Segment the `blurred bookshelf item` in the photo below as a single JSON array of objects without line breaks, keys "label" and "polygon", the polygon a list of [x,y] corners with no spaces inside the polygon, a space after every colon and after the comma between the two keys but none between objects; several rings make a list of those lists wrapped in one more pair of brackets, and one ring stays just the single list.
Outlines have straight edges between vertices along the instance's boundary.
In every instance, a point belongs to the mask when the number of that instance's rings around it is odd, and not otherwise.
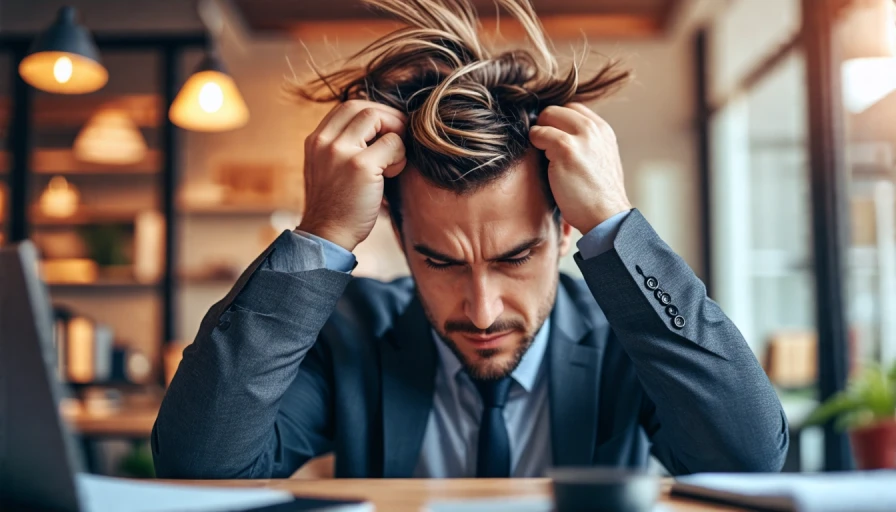
[{"label": "blurred bookshelf item", "polygon": [[65,310],[57,310],[55,319],[56,325],[55,333],[60,377],[64,382],[77,383],[103,382],[110,379],[112,371],[112,360],[113,332],[108,326],[95,322],[86,317],[73,314]]},{"label": "blurred bookshelf item", "polygon": [[48,284],[89,284],[97,282],[99,275],[99,270],[96,262],[87,258],[61,258],[57,259],[45,259],[40,262],[40,273],[44,281]]},{"label": "blurred bookshelf item", "polygon": [[795,331],[780,331],[771,335],[767,347],[765,361],[765,370],[771,382],[781,388],[790,389],[807,387],[815,384],[817,380],[817,334],[813,331],[793,330]]},{"label": "blurred bookshelf item", "polygon": [[229,162],[216,166],[210,176],[187,183],[180,191],[178,200],[181,211],[188,214],[227,215],[269,215],[279,209],[302,211],[302,194],[295,191],[302,185],[296,185],[294,173],[290,173],[284,166],[274,163]]},{"label": "blurred bookshelf item", "polygon": [[164,250],[165,220],[163,215],[156,211],[149,210],[138,213],[135,224],[134,247],[134,276],[139,283],[151,283],[158,282],[164,274]]}]

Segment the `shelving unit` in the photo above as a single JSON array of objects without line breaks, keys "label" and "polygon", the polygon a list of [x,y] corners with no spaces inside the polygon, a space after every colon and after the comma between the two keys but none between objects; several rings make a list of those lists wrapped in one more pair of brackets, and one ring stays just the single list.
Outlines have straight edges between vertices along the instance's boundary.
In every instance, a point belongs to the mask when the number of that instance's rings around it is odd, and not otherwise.
[{"label": "shelving unit", "polygon": [[[65,244],[67,237],[79,236],[84,228],[120,225],[124,242],[129,244],[139,212],[149,209],[159,211],[165,219],[161,243],[163,276],[156,282],[141,282],[129,275],[102,271],[94,283],[47,283],[52,300],[111,325],[125,340],[142,339],[136,344],[155,360],[160,383],[162,379],[164,345],[174,339],[177,277],[176,236],[178,221],[175,199],[179,178],[181,136],[166,115],[180,85],[181,61],[186,50],[204,48],[208,41],[205,32],[181,34],[93,34],[110,74],[110,82],[98,93],[74,96],[44,94],[28,87],[15,72],[35,35],[31,34],[0,34],[0,52],[7,76],[13,79],[7,94],[0,98],[0,120],[6,121],[6,146],[0,150],[0,182],[8,183],[7,215],[0,214],[0,232],[9,240],[56,238],[56,249],[78,251],[77,244]],[[94,114],[107,107],[125,111],[141,132],[150,150],[140,162],[129,165],[108,165],[80,162],[71,150],[75,136]],[[37,203],[42,189],[53,176],[63,176],[81,191],[81,203],[76,214],[68,218],[53,218],[42,215]]]}]

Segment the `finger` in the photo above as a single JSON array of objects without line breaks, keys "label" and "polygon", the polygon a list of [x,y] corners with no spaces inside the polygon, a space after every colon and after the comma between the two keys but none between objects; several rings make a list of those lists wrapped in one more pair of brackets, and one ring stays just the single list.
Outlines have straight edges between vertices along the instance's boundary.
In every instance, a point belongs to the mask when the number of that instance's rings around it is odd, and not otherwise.
[{"label": "finger", "polygon": [[356,158],[362,159],[365,163],[382,170],[385,177],[393,177],[401,171],[406,163],[405,148],[404,144],[400,136],[397,133],[391,132],[382,136],[369,147],[360,153]]},{"label": "finger", "polygon": [[590,119],[579,112],[570,108],[557,106],[550,106],[543,110],[539,116],[536,123],[538,125],[557,128],[565,132],[575,135],[586,133],[591,123]]},{"label": "finger", "polygon": [[546,156],[550,159],[554,150],[561,146],[570,144],[573,136],[557,128],[550,126],[536,125],[531,128],[529,134],[530,141],[535,148],[546,151]]},{"label": "finger", "polygon": [[393,133],[403,137],[405,133],[405,123],[398,117],[389,112],[374,108],[366,108],[357,113],[354,118],[350,121],[341,134],[336,137],[335,142],[356,147],[367,148],[369,143],[378,135]]},{"label": "finger", "polygon": [[406,115],[400,111],[392,107],[374,102],[363,100],[353,100],[342,104],[332,111],[329,119],[319,125],[319,137],[325,140],[333,140],[340,135],[358,113],[366,109],[374,109],[392,114],[400,119],[406,120]]},{"label": "finger", "polygon": [[601,117],[589,108],[583,104],[579,103],[570,103],[565,106],[571,109],[575,110],[591,120],[601,129],[610,128],[610,125]]},{"label": "finger", "polygon": [[403,171],[407,164],[407,160],[403,158],[403,160],[395,164],[393,164],[385,168],[383,172],[383,175],[388,178],[393,178],[397,176]]}]

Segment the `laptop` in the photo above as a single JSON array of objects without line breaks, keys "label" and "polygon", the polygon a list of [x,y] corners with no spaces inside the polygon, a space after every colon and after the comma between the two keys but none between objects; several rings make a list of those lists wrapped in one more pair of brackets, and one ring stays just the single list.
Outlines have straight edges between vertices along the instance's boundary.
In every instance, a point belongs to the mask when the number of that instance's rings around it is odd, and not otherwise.
[{"label": "laptop", "polygon": [[294,497],[287,492],[264,489],[232,489],[188,486],[112,478],[83,473],[83,460],[77,444],[58,413],[62,387],[57,378],[52,328],[52,311],[46,288],[39,278],[37,250],[30,241],[0,249],[0,510],[53,510],[71,512],[139,511],[144,512],[190,511],[203,512],[248,510],[270,512],[287,512],[305,510],[357,512],[374,510],[372,504],[355,500],[337,500]]}]

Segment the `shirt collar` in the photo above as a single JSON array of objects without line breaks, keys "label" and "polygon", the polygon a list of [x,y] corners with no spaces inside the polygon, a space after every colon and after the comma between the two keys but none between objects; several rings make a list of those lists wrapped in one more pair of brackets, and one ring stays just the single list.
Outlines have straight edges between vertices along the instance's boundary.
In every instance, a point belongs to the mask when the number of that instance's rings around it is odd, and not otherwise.
[{"label": "shirt collar", "polygon": [[[538,332],[529,348],[523,356],[519,364],[510,376],[527,392],[531,392],[534,387],[546,350],[550,328],[550,318],[547,318]],[[463,368],[462,364],[433,328],[432,333],[434,338],[442,369],[445,375],[453,379]]]}]

